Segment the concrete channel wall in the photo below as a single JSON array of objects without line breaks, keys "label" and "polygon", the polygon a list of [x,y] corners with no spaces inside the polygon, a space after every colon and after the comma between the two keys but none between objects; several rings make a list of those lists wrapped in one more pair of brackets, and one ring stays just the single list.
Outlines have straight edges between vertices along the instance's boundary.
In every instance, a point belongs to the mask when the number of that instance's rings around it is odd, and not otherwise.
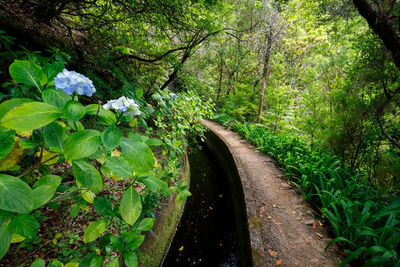
[{"label": "concrete channel wall", "polygon": [[[158,214],[153,229],[149,232],[147,232],[145,240],[140,249],[143,254],[139,266],[148,267],[157,267],[161,265],[168,252],[171,243],[184,210],[185,201],[176,202],[175,197],[171,196],[164,199],[161,203],[161,209]],[[181,179],[184,184],[188,186],[190,185],[190,166],[188,157],[186,153],[184,167],[181,175]]]}]

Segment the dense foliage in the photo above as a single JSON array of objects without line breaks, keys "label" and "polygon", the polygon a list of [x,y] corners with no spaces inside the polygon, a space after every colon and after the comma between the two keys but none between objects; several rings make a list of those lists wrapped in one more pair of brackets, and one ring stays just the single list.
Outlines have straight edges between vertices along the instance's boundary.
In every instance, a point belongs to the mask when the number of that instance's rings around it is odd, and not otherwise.
[{"label": "dense foliage", "polygon": [[329,243],[327,248],[334,243],[338,242],[344,244],[349,248],[344,251],[349,253],[348,257],[344,260],[341,266],[345,266],[354,259],[358,257],[365,260],[365,266],[394,266],[400,263],[398,252],[400,240],[399,220],[400,208],[400,198],[396,197],[389,199],[389,195],[383,194],[362,176],[342,167],[340,160],[337,156],[311,151],[308,146],[293,136],[283,135],[274,135],[265,127],[258,125],[237,122],[225,114],[218,114],[214,119],[233,129],[257,146],[257,149],[273,157],[285,173],[292,185],[296,186],[304,198],[308,202],[317,210],[323,219],[328,220],[336,237]]},{"label": "dense foliage", "polygon": [[[143,241],[143,232],[151,229],[155,210],[161,197],[174,193],[179,201],[191,194],[179,180],[179,171],[190,137],[202,136],[204,129],[200,122],[203,116],[212,116],[212,107],[225,114],[219,117],[222,122],[231,121],[235,129],[265,152],[274,157],[303,195],[331,224],[334,242],[346,243],[350,255],[346,261],[364,261],[372,265],[390,265],[398,262],[398,202],[400,175],[400,28],[399,24],[400,2],[391,0],[251,0],[247,1],[191,0],[28,0],[0,1],[0,173],[2,187],[0,205],[0,257],[4,256],[11,245],[12,251],[30,251],[16,263],[33,261],[27,257],[36,253],[47,260],[56,259],[65,262],[75,262],[87,255],[84,261],[99,265],[104,261],[117,266],[118,256],[126,254],[135,267],[139,243]],[[69,227],[85,224],[78,232],[58,231],[51,219],[59,215]],[[35,264],[44,266],[39,258]]]},{"label": "dense foliage", "polygon": [[[208,103],[198,106],[202,101],[192,93],[173,94],[166,89],[152,95],[150,102],[146,102],[138,92],[133,99],[123,96],[103,104],[83,104],[97,93],[91,80],[79,73],[64,69],[65,62],[62,57],[42,57],[28,52],[26,59],[14,61],[8,68],[13,83],[6,83],[8,93],[1,96],[6,99],[0,104],[1,145],[0,150],[0,218],[1,222],[0,247],[0,258],[5,256],[12,242],[17,244],[19,249],[33,252],[21,258],[11,256],[7,262],[13,265],[30,263],[37,250],[45,256],[45,260],[40,257],[35,259],[33,266],[42,266],[50,253],[51,265],[58,266],[61,262],[83,266],[100,266],[105,262],[117,267],[119,261],[124,261],[127,266],[138,266],[138,249],[145,237],[143,233],[153,227],[155,216],[154,211],[161,197],[175,193],[177,201],[185,200],[190,194],[179,178],[179,170],[190,137],[202,136],[205,128],[199,124],[203,115],[210,115],[211,109]],[[50,223],[47,221],[56,219],[55,215],[68,219],[62,222]],[[89,224],[80,231],[82,223]],[[11,253],[18,255],[14,246]],[[147,126],[147,122],[153,124],[155,128]]]}]

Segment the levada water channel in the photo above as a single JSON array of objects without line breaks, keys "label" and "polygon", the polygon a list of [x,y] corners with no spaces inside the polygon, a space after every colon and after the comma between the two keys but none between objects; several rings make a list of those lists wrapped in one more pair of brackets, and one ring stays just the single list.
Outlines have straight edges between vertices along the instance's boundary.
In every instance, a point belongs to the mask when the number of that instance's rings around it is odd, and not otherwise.
[{"label": "levada water channel", "polygon": [[191,177],[191,184],[190,189],[192,196],[188,198],[183,215],[171,246],[162,266],[166,267],[189,266],[222,266],[226,267],[243,266],[252,266],[249,236],[246,217],[246,211],[242,186],[233,158],[225,144],[213,132],[208,132],[206,142],[202,143],[200,149],[196,149],[189,154]]}]

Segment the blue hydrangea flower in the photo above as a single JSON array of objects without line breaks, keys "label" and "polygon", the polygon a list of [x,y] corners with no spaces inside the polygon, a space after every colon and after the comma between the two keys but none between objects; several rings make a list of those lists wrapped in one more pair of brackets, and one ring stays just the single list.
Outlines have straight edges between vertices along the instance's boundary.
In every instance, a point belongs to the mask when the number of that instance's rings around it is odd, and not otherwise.
[{"label": "blue hydrangea flower", "polygon": [[77,92],[78,95],[83,95],[92,96],[96,91],[96,90],[91,80],[85,76],[74,71],[69,71],[65,68],[62,72],[58,73],[56,77],[54,78],[56,89],[62,89],[66,93],[70,95],[74,92]]},{"label": "blue hydrangea flower", "polygon": [[126,112],[127,111],[136,116],[140,115],[141,113],[138,106],[133,99],[127,98],[125,96],[121,96],[119,99],[109,100],[104,106],[103,104],[104,109],[111,109],[118,110],[122,112]]}]

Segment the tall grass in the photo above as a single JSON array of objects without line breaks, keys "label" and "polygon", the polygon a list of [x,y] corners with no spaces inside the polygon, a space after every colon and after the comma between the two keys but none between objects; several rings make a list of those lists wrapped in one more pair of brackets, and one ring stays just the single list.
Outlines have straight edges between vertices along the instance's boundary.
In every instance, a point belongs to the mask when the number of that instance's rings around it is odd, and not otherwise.
[{"label": "tall grass", "polygon": [[400,266],[400,222],[399,218],[400,210],[400,197],[384,197],[376,187],[358,174],[347,169],[336,156],[311,151],[306,145],[295,138],[288,136],[278,136],[274,135],[262,126],[236,122],[227,115],[219,114],[213,119],[229,127],[257,146],[259,150],[269,155],[275,159],[292,184],[296,186],[304,198],[313,208],[319,212],[320,216],[329,222],[332,230],[336,237],[328,244],[327,248],[334,243],[339,243],[344,246],[348,257],[342,262],[341,266],[351,263],[359,265],[361,263],[365,266]]}]

